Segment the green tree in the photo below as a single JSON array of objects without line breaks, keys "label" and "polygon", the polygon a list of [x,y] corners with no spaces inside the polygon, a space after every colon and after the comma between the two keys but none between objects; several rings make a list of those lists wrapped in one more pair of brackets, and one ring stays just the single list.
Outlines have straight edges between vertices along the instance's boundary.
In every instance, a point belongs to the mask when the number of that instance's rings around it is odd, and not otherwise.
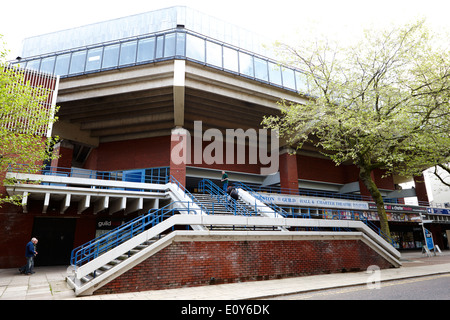
[{"label": "green tree", "polygon": [[423,20],[412,24],[383,31],[366,31],[359,43],[342,48],[330,41],[315,41],[296,48],[283,44],[278,45],[288,63],[300,67],[308,74],[306,82],[308,102],[304,104],[294,104],[284,101],[280,102],[281,115],[264,117],[263,123],[266,127],[278,130],[281,136],[293,147],[301,148],[304,143],[312,143],[337,164],[354,163],[359,169],[359,177],[369,191],[376,204],[382,231],[390,237],[389,227],[381,193],[372,178],[371,173],[377,169],[384,169],[386,174],[417,175],[430,166],[443,162],[448,155],[450,143],[449,132],[450,63],[448,50],[441,48],[436,36],[431,36]]},{"label": "green tree", "polygon": [[[0,35],[0,150],[0,176],[4,177],[4,175],[9,168],[20,169],[21,172],[34,173],[42,169],[45,161],[52,158],[49,148],[53,139],[47,136],[47,129],[56,119],[54,115],[56,111],[51,109],[47,101],[49,90],[42,87],[32,86],[20,69],[9,66],[6,60],[7,51]],[[12,197],[0,194],[0,204],[7,202],[15,204],[19,204],[21,197]],[[3,185],[13,182],[3,179]]]}]

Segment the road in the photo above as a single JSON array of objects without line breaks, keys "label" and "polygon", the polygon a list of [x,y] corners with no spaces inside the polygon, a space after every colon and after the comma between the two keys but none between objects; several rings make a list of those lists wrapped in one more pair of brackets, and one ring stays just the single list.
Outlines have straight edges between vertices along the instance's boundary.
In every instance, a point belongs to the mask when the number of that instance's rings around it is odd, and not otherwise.
[{"label": "road", "polygon": [[276,297],[267,300],[450,300],[450,274],[442,274],[430,276],[413,278],[395,281],[382,282],[378,288],[370,288],[365,285],[326,290],[322,290],[306,293],[296,294]]}]

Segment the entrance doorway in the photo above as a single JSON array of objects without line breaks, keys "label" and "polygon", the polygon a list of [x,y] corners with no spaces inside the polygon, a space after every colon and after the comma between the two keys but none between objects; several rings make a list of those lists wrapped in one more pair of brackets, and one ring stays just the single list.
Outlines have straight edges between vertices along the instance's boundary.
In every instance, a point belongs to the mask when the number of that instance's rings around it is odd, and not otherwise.
[{"label": "entrance doorway", "polygon": [[32,236],[38,238],[37,250],[38,254],[35,260],[35,266],[41,266],[66,265],[70,264],[70,257],[73,247],[76,223],[76,219],[72,218],[46,218],[36,217],[34,220],[33,231]]}]

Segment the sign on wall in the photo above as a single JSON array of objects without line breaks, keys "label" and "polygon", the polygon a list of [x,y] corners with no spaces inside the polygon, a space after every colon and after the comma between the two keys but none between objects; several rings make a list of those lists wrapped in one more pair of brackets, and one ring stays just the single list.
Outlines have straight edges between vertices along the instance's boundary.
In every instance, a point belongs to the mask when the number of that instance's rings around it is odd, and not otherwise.
[{"label": "sign on wall", "polygon": [[450,209],[436,208],[427,208],[428,213],[441,214],[448,214],[446,215],[450,214]]},{"label": "sign on wall", "polygon": [[328,208],[344,209],[355,210],[368,210],[369,208],[368,203],[360,201],[349,200],[345,199],[337,199],[309,197],[304,196],[286,195],[272,195],[261,195],[262,199],[267,202],[271,202],[281,206],[285,205],[294,206],[313,207]]}]

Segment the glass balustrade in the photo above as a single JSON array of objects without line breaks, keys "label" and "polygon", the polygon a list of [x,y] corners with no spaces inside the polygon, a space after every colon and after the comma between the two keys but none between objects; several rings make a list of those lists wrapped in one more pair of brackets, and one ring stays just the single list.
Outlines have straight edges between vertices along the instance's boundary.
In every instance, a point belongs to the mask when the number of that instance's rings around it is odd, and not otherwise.
[{"label": "glass balustrade", "polygon": [[255,80],[296,92],[306,92],[306,74],[297,69],[281,65],[273,60],[203,36],[184,29],[175,29],[163,33],[155,34],[88,47],[75,49],[70,51],[58,52],[49,55],[24,59],[18,62],[12,62],[26,68],[59,75],[63,78],[67,77],[142,64],[172,59],[184,59],[199,63]]}]

